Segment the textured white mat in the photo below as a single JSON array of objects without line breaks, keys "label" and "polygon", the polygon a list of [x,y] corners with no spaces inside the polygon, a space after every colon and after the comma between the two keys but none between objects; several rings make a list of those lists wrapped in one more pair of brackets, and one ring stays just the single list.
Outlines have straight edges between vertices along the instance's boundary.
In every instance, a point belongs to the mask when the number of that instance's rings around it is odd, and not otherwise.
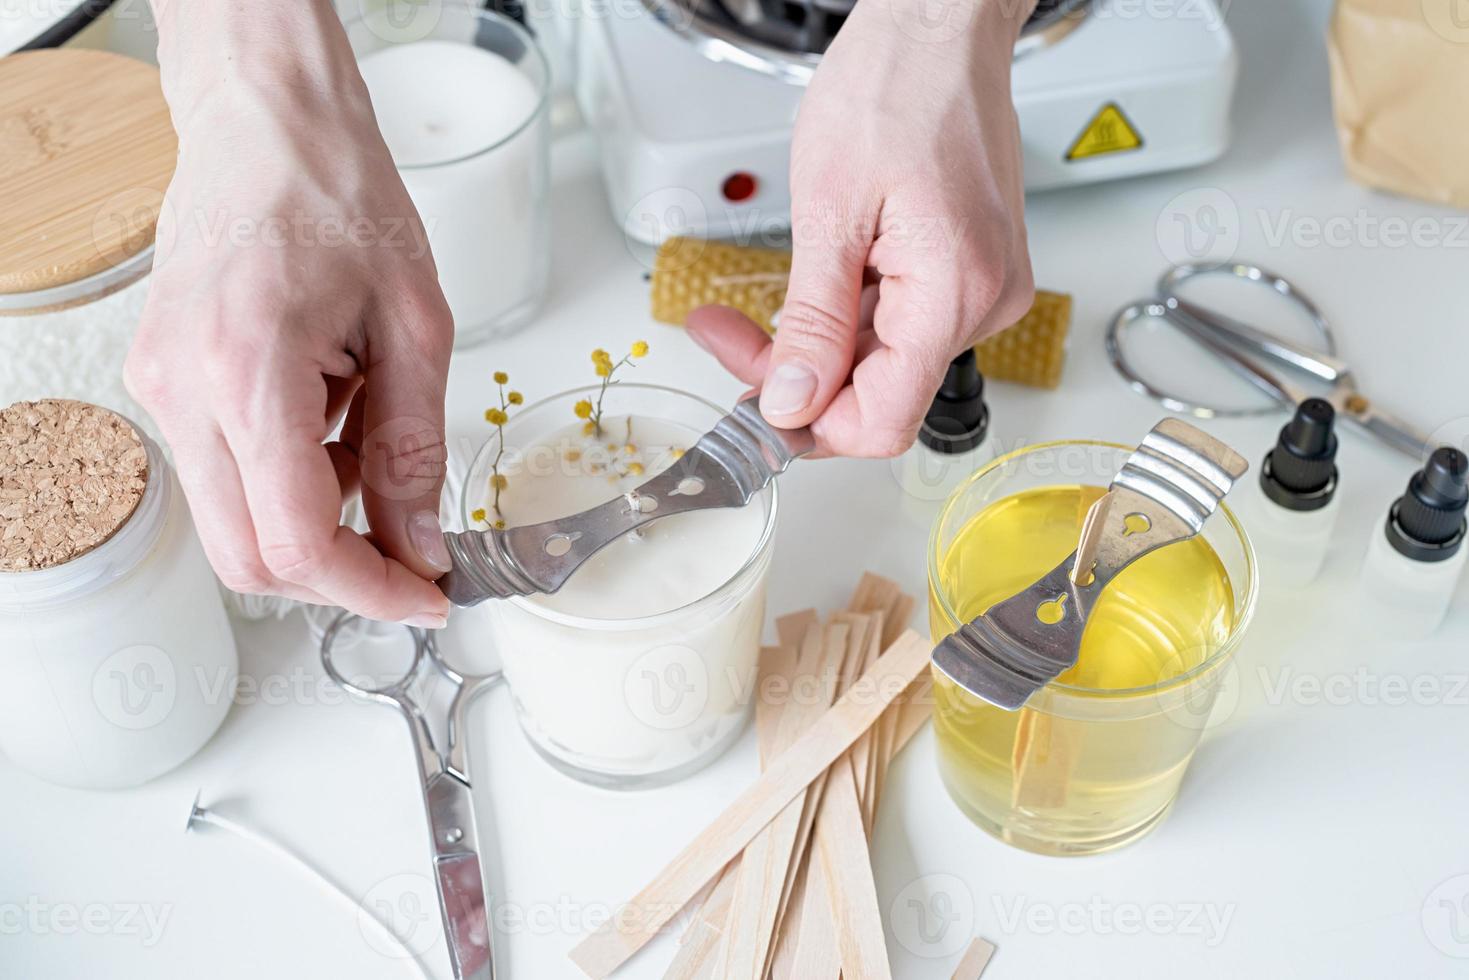
[{"label": "textured white mat", "polygon": [[117,411],[142,426],[157,440],[157,428],[127,392],[122,379],[123,364],[143,308],[149,281],[147,277],[120,291],[89,304],[34,316],[0,317],[0,406],[23,400],[50,398],[77,398]]}]

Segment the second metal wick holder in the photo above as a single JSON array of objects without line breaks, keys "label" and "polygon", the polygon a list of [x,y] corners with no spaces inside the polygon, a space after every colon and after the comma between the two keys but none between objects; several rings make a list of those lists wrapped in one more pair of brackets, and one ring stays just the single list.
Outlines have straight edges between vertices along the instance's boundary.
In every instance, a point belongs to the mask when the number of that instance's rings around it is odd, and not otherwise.
[{"label": "second metal wick holder", "polygon": [[612,541],[655,520],[689,511],[744,506],[794,460],[812,451],[814,442],[808,429],[780,429],[769,424],[761,414],[756,396],[741,401],[670,468],[636,488],[592,509],[547,522],[510,528],[446,534],[453,569],[437,583],[454,605],[470,606],[490,598],[555,593],[579,566]]},{"label": "second metal wick holder", "polygon": [[[944,675],[975,696],[1006,710],[1017,710],[1042,687],[1076,664],[1087,621],[1103,590],[1128,565],[1152,551],[1197,535],[1236,480],[1248,469],[1247,461],[1230,447],[1185,422],[1170,418],[1159,423],[1133,452],[1088,517],[1079,548],[1027,589],[997,604],[941,642],[934,651],[933,663]],[[1077,561],[1079,555],[1095,557],[1095,563]]]}]

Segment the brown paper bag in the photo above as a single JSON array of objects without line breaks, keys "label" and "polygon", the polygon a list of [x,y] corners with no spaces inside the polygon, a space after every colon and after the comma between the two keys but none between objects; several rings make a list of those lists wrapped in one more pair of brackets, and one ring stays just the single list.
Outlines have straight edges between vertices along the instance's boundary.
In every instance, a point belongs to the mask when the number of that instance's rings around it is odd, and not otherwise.
[{"label": "brown paper bag", "polygon": [[1348,173],[1353,179],[1368,186],[1459,207],[1469,207],[1469,130],[1464,103],[1469,94],[1469,0],[1338,0],[1328,35],[1335,121]]}]

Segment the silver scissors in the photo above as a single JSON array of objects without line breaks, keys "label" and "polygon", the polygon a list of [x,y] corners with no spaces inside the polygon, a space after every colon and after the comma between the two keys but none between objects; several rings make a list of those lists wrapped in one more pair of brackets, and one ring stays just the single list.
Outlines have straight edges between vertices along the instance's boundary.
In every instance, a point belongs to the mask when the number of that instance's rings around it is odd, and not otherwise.
[{"label": "silver scissors", "polygon": [[[1156,400],[1170,410],[1203,418],[1261,415],[1296,406],[1312,395],[1269,368],[1278,366],[1312,378],[1328,387],[1325,396],[1339,415],[1387,445],[1421,461],[1431,449],[1426,435],[1406,422],[1382,410],[1358,388],[1350,367],[1338,356],[1333,331],[1319,308],[1287,279],[1248,263],[1226,263],[1209,265],[1178,265],[1167,270],[1157,283],[1157,296],[1128,305],[1115,315],[1106,334],[1106,348],[1113,365],[1133,389]],[[1163,388],[1144,378],[1127,358],[1121,334],[1133,323],[1147,319],[1161,320],[1172,325],[1278,404],[1251,408],[1224,407],[1197,401]],[[1193,303],[1177,295],[1178,286],[1201,276],[1232,276],[1265,286],[1299,305],[1314,327],[1321,349],[1313,349]]]},{"label": "silver scissors", "polygon": [[[414,742],[430,830],[435,880],[455,980],[493,980],[495,975],[490,924],[484,889],[479,843],[464,739],[466,713],[470,702],[502,679],[501,672],[474,676],[456,671],[442,659],[432,632],[408,627],[414,642],[413,660],[402,677],[379,687],[366,687],[345,677],[334,663],[333,648],[342,629],[356,617],[342,611],[330,625],[322,638],[321,657],[324,669],[334,682],[356,699],[394,706],[408,723]],[[447,752],[440,752],[428,719],[410,689],[432,669],[455,686],[445,721]]]}]

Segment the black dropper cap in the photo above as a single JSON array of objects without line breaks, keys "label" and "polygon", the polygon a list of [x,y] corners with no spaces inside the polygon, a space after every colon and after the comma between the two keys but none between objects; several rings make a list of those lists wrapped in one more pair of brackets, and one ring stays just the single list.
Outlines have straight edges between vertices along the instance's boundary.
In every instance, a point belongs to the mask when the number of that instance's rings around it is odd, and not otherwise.
[{"label": "black dropper cap", "polygon": [[1313,511],[1325,507],[1334,496],[1339,481],[1335,461],[1339,441],[1333,429],[1335,413],[1331,404],[1322,398],[1309,398],[1299,404],[1292,419],[1280,431],[1276,445],[1267,456],[1261,469],[1261,486],[1266,496],[1275,503],[1294,511]]},{"label": "black dropper cap", "polygon": [[1386,530],[1388,540],[1397,551],[1414,560],[1429,562],[1446,560],[1458,552],[1466,539],[1466,511],[1469,507],[1469,456],[1456,448],[1442,447],[1433,452],[1424,468],[1410,479],[1407,491],[1390,509]]},{"label": "black dropper cap", "polygon": [[949,365],[942,383],[919,431],[919,441],[936,452],[948,455],[970,451],[982,443],[987,432],[989,412],[983,398],[983,379],[978,369],[974,349],[966,347]]}]

